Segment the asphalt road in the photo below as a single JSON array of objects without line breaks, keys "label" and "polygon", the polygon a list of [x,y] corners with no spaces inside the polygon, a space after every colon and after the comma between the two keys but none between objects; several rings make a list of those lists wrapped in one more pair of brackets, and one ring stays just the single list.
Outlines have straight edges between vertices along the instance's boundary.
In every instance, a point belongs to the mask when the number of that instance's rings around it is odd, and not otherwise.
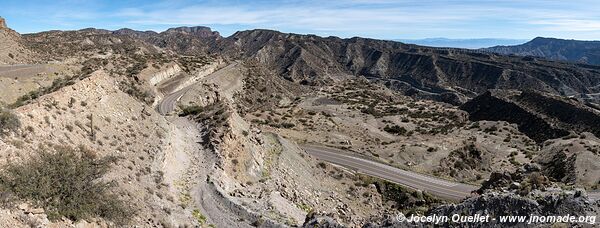
[{"label": "asphalt road", "polygon": [[[353,156],[347,152],[333,148],[310,145],[303,145],[302,148],[316,158],[348,168],[367,175],[376,177],[396,183],[410,188],[424,191],[441,198],[458,201],[470,196],[472,192],[480,187],[471,185],[448,181],[433,177],[404,170],[369,160]],[[596,191],[588,191],[588,198],[594,200],[600,200],[600,192]]]},{"label": "asphalt road", "polygon": [[[165,96],[160,102],[157,107],[157,111],[162,115],[166,115],[175,110],[178,100],[188,91],[195,85],[199,82],[193,84],[186,87],[182,89]],[[223,77],[223,73],[233,68],[238,65],[238,61],[231,64],[208,75],[200,80],[202,82],[213,80],[219,77]],[[228,85],[223,89],[227,89],[227,86],[231,86],[233,85]]]},{"label": "asphalt road", "polygon": [[157,109],[160,114],[162,115],[166,115],[174,110],[175,110],[177,102],[191,87],[192,86],[188,86],[188,87],[182,89],[168,95],[164,97],[158,105]]},{"label": "asphalt road", "polygon": [[[6,77],[6,76],[10,77],[14,77],[18,75],[25,74],[25,75],[29,74],[34,74],[40,71],[39,69],[45,67],[45,65],[35,64],[22,64],[20,65],[0,65],[0,77]],[[31,72],[33,69],[34,73]]]},{"label": "asphalt road", "polygon": [[383,179],[414,189],[422,190],[429,193],[445,199],[459,201],[471,195],[471,192],[479,188],[476,186],[452,182],[404,170],[369,160],[352,156],[343,151],[331,148],[308,145],[302,147],[311,155],[319,159],[349,168],[361,173]]},{"label": "asphalt road", "polygon": [[[471,185],[449,181],[396,168],[388,165],[353,156],[347,152],[336,149],[311,145],[304,145],[303,148],[310,154],[322,160],[352,169],[364,174],[380,178],[414,189],[421,190],[445,199],[459,201],[470,196],[474,190],[478,189],[478,186]],[[174,110],[177,102],[193,85],[192,85],[168,95],[160,102],[157,108],[158,112],[162,115],[166,115]],[[600,200],[600,192],[596,191],[589,191],[588,195],[590,199]]]}]

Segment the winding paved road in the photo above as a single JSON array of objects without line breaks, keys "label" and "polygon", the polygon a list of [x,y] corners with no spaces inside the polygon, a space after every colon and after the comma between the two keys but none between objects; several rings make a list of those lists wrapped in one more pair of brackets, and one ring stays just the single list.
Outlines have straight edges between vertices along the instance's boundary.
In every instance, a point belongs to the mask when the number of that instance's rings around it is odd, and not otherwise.
[{"label": "winding paved road", "polygon": [[[414,189],[422,190],[442,198],[451,200],[458,201],[470,196],[471,192],[479,188],[477,186],[453,182],[448,181],[433,177],[404,170],[377,162],[353,156],[346,152],[337,149],[326,147],[310,145],[304,145],[301,147],[310,154],[319,159],[355,170],[358,172],[383,179]],[[600,200],[600,192],[596,191],[588,191],[588,198],[594,200]]]},{"label": "winding paved road", "polygon": [[157,108],[158,112],[162,115],[166,115],[174,110],[175,110],[176,104],[179,99],[193,86],[189,86],[170,94],[165,96],[158,105]]},{"label": "winding paved road", "polygon": [[325,161],[343,166],[364,174],[380,178],[414,189],[422,190],[442,198],[452,200],[459,201],[471,195],[471,192],[479,188],[476,186],[452,182],[412,172],[404,170],[369,160],[349,155],[347,152],[331,148],[309,145],[302,146],[307,152],[315,157]]},{"label": "winding paved road", "polygon": [[[225,77],[227,72],[234,68],[240,63],[235,62],[210,74],[202,78],[197,82],[184,88],[172,93],[165,96],[160,102],[157,107],[157,111],[162,115],[166,115],[175,110],[178,100],[188,91],[195,85],[200,82],[203,82],[217,79],[220,77]],[[230,82],[226,85],[221,89],[228,89],[233,86],[234,82]]]},{"label": "winding paved road", "polygon": [[[352,169],[364,174],[387,180],[414,189],[422,190],[442,198],[457,201],[464,199],[470,196],[474,190],[478,189],[478,186],[471,185],[448,181],[433,177],[404,170],[387,165],[351,155],[347,152],[333,148],[310,145],[304,145],[303,148],[310,154],[322,160]],[[157,108],[158,112],[162,115],[166,115],[174,110],[177,102],[193,85],[191,85],[168,95],[160,102]],[[600,200],[600,192],[594,191],[589,191],[588,195],[590,199]],[[208,78],[220,71],[226,69],[222,69],[208,76]],[[236,66],[233,64],[225,68]]]}]

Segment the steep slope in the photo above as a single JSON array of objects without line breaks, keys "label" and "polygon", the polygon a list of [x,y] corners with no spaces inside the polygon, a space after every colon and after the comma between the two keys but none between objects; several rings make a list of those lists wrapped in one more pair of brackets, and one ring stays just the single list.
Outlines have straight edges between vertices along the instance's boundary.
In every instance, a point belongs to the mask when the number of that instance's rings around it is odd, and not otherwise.
[{"label": "steep slope", "polygon": [[[190,210],[184,210],[176,200],[180,193],[171,190],[177,180],[166,179],[168,172],[163,166],[163,162],[172,152],[177,142],[165,136],[177,134],[178,128],[146,105],[120,90],[115,79],[102,71],[97,71],[85,79],[38,99],[38,103],[21,106],[15,110],[24,127],[23,134],[0,139],[0,163],[26,160],[37,152],[40,145],[82,146],[96,152],[98,156],[117,156],[121,159],[118,164],[112,166],[106,178],[115,183],[115,190],[120,198],[135,206],[135,211],[128,215],[134,224],[148,224],[145,226],[156,226],[174,221],[178,224],[193,224],[195,220]],[[186,133],[179,141],[194,140],[193,133]],[[54,227],[68,227],[58,225]],[[185,167],[183,163],[178,166]]]},{"label": "steep slope", "polygon": [[34,55],[32,52],[22,45],[21,35],[6,26],[6,21],[0,16],[0,65],[10,64],[29,63],[32,61],[32,56]]},{"label": "steep slope", "polygon": [[548,59],[590,64],[599,65],[600,63],[600,41],[588,41],[568,40],[538,37],[524,44],[512,46],[497,46],[485,49],[490,51],[502,54],[513,54],[523,56],[531,56],[540,57]]},{"label": "steep slope", "polygon": [[[238,32],[224,39],[217,33],[206,27],[179,27],[159,33],[148,31],[144,32],[125,29],[114,31],[91,29],[65,32],[55,31],[29,35],[25,37],[31,47],[36,50],[51,50],[54,55],[66,55],[66,51],[88,51],[93,48],[94,53],[103,53],[108,48],[119,54],[142,53],[167,53],[187,55],[208,55],[220,54],[226,58],[256,61],[284,79],[305,85],[323,85],[348,77],[361,76],[387,84],[391,88],[401,91],[410,96],[444,101],[448,103],[459,104],[489,89],[532,89],[553,94],[586,97],[590,94],[600,93],[600,68],[588,65],[578,65],[519,57],[498,55],[460,49],[443,49],[409,45],[397,42],[359,38],[343,39],[335,37],[322,37],[311,35],[288,34],[267,30],[254,30]],[[590,96],[592,101],[597,100],[598,96]],[[56,46],[49,46],[55,43],[61,44]]]},{"label": "steep slope", "polygon": [[304,84],[318,85],[333,81],[342,76],[361,75],[371,79],[381,80],[402,90],[420,94],[438,94],[451,93],[470,98],[489,89],[533,89],[554,94],[570,95],[596,93],[599,89],[600,71],[597,67],[539,60],[531,60],[524,58],[472,52],[459,49],[438,49],[404,44],[396,42],[359,38],[343,39],[332,37],[325,38],[312,35],[287,34],[268,30],[239,31],[230,37],[218,41],[212,51],[220,51],[233,58],[254,59],[267,66],[286,79]]},{"label": "steep slope", "polygon": [[474,121],[479,120],[506,121],[519,125],[519,130],[527,135],[531,138],[540,143],[550,139],[562,137],[568,135],[569,131],[577,133],[590,132],[600,137],[600,116],[598,111],[585,106],[576,101],[531,91],[518,92],[514,91],[489,91],[463,104],[461,108],[469,113],[469,118]]}]

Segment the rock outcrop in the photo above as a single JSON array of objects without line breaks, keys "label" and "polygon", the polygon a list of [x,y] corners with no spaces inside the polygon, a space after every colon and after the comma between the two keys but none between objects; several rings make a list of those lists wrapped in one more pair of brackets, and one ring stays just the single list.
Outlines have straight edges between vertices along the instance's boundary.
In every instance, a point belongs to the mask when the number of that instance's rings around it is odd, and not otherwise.
[{"label": "rock outcrop", "polygon": [[[576,216],[597,215],[600,206],[598,202],[590,202],[583,190],[575,190],[577,191],[559,192],[534,192],[531,196],[525,197],[520,196],[513,193],[497,193],[495,192],[487,193],[477,197],[468,199],[459,204],[442,206],[429,211],[427,215],[451,215],[455,214],[470,215],[480,214],[483,215],[490,215],[491,218],[497,218],[487,223],[463,223],[459,225],[462,227],[504,227],[508,226],[513,227],[536,227],[550,225],[541,223],[529,225],[526,223],[509,222],[505,223],[501,223],[499,217],[519,215],[527,216],[531,215],[546,216],[566,216],[564,215]],[[452,227],[459,224],[454,223],[443,224]]]},{"label": "rock outcrop", "polygon": [[207,38],[212,37],[219,38],[221,37],[218,31],[212,31],[211,28],[202,26],[195,26],[193,27],[184,27],[170,28],[164,32],[166,34],[171,33],[188,34],[199,37]]},{"label": "rock outcrop", "polygon": [[6,24],[6,22],[4,18],[0,17],[0,29],[4,29],[8,28]]},{"label": "rock outcrop", "polygon": [[527,110],[516,103],[512,102],[499,94],[488,91],[464,104],[460,107],[469,113],[469,119],[473,121],[485,120],[496,121],[505,121],[517,124],[520,132],[522,132],[532,139],[539,143],[551,139],[568,135],[568,132],[562,129],[557,128],[536,114]]},{"label": "rock outcrop", "polygon": [[600,182],[600,164],[597,162],[600,158],[600,146],[594,136],[588,133],[585,133],[576,138],[552,140],[546,143],[539,156],[535,159],[536,163],[540,164],[543,173],[554,180],[567,184],[573,184],[586,187],[590,189],[597,189]]},{"label": "rock outcrop", "polygon": [[0,17],[0,65],[7,64],[20,64],[32,62],[31,61],[34,54],[27,48],[22,44],[22,40],[20,34],[11,29],[7,27],[6,22],[4,18]]},{"label": "rock outcrop", "polygon": [[461,108],[469,113],[469,118],[474,121],[482,120],[501,121],[505,121],[517,124],[520,131],[539,143],[543,142],[549,139],[559,138],[567,135],[571,132],[579,133],[590,132],[600,137],[600,116],[598,112],[576,101],[532,91],[516,92],[518,91],[497,91],[488,91],[464,104]]},{"label": "rock outcrop", "polygon": [[155,86],[165,80],[171,78],[176,75],[177,75],[182,72],[182,70],[179,65],[175,64],[166,67],[151,75],[149,79],[149,83],[154,86]]}]

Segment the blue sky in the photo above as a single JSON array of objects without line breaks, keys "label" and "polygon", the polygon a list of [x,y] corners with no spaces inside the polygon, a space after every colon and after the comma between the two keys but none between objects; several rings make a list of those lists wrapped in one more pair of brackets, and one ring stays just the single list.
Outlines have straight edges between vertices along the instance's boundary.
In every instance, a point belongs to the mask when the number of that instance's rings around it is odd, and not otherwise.
[{"label": "blue sky", "polygon": [[448,0],[444,1],[422,0],[322,0],[296,1],[289,0],[275,1],[269,0],[249,1],[229,0],[211,1],[201,1],[181,0],[159,1],[122,0],[118,1],[82,0],[52,1],[25,0],[1,0],[0,16],[6,18],[10,27],[21,33],[27,33],[58,29],[69,30],[91,27],[110,29],[117,29],[125,27],[141,30],[149,30],[162,31],[170,27],[201,25],[208,26],[227,36],[238,30],[244,30],[258,28],[273,29],[288,32],[326,36],[352,37],[357,36],[385,39],[413,39],[433,37],[462,38],[501,38],[528,39],[538,36],[590,40],[600,40],[600,5],[597,0],[556,1],[552,0]]}]

